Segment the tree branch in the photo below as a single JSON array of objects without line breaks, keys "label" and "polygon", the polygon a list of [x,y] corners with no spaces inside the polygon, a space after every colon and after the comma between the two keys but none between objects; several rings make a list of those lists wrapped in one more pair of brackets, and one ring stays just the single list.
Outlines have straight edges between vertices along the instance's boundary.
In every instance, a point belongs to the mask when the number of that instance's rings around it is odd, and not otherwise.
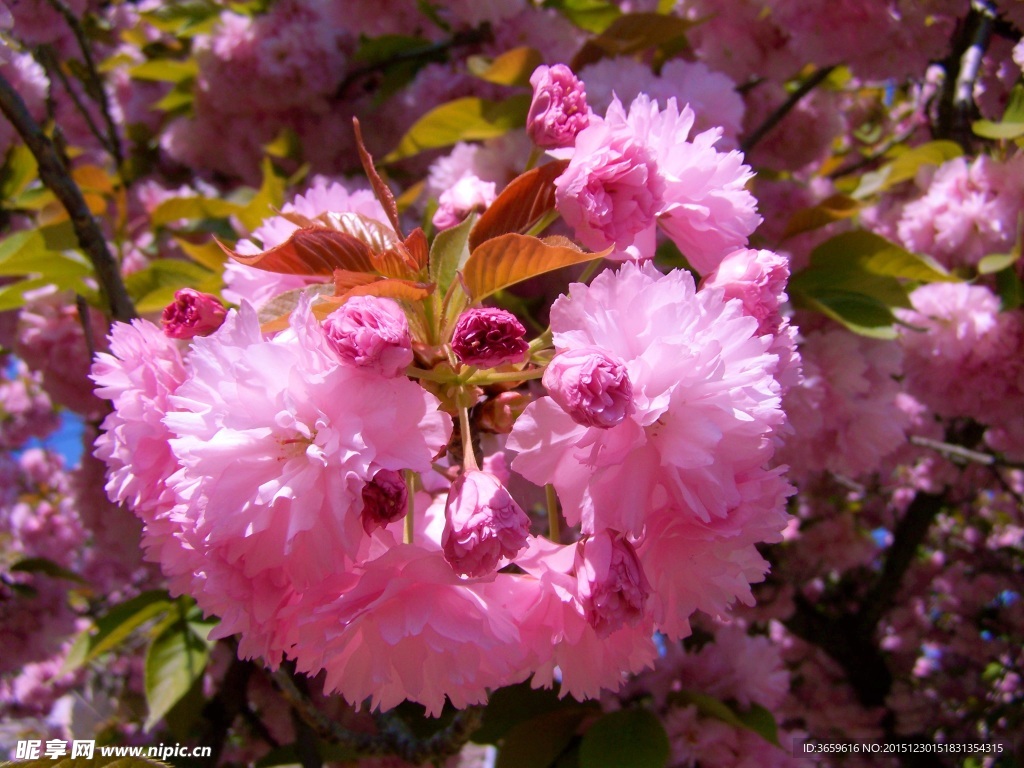
[{"label": "tree branch", "polygon": [[953,49],[942,64],[946,74],[938,105],[936,125],[933,131],[935,138],[953,139],[969,152],[974,141],[970,123],[977,113],[973,92],[982,59],[991,39],[996,20],[997,12],[991,0],[971,0],[970,10],[953,42]]},{"label": "tree branch", "polygon": [[96,221],[89,210],[81,191],[72,179],[53,142],[41,129],[29,112],[23,100],[7,79],[0,75],[0,109],[18,132],[37,161],[40,179],[55,195],[67,211],[80,246],[92,263],[101,288],[107,299],[112,317],[125,323],[138,315],[126,290],[119,268]]},{"label": "tree branch", "polygon": [[775,128],[794,107],[809,93],[829,76],[837,66],[831,65],[817,70],[804,80],[788,99],[766,118],[764,122],[759,126],[748,136],[741,141],[740,148],[744,153],[748,153]]}]

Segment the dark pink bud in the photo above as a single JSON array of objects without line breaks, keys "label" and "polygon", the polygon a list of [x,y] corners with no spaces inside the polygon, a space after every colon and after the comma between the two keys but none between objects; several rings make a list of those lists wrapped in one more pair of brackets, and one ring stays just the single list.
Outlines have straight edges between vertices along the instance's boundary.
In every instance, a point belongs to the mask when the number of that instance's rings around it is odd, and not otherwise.
[{"label": "dark pink bud", "polygon": [[576,135],[589,125],[589,111],[583,84],[565,64],[557,64],[550,67],[543,65],[536,69],[529,79],[534,91],[527,119],[527,132],[538,147],[546,149],[569,147],[574,145]]},{"label": "dark pink bud", "polygon": [[545,371],[542,381],[552,399],[562,407],[577,423],[589,427],[610,428],[620,423],[634,411],[632,387],[625,364],[607,351],[597,347],[582,347],[561,352],[552,359]]},{"label": "dark pink bud", "polygon": [[408,493],[406,484],[401,473],[385,469],[377,472],[371,481],[364,486],[362,491],[363,509],[361,515],[364,530],[368,535],[376,529],[384,527],[402,518],[407,512]]},{"label": "dark pink bud", "polygon": [[577,546],[575,561],[577,581],[577,596],[587,619],[599,637],[606,637],[627,624],[634,626],[643,618],[646,601],[650,593],[650,587],[634,547],[617,532],[606,529],[594,535],[581,539]]},{"label": "dark pink bud", "polygon": [[178,339],[189,339],[199,336],[207,336],[220,327],[227,313],[226,307],[214,296],[196,291],[190,288],[182,288],[175,293],[175,301],[163,309],[162,318],[163,331],[168,337]]},{"label": "dark pink bud", "polygon": [[450,488],[445,510],[445,523],[441,543],[445,558],[456,572],[472,577],[483,576],[493,572],[501,558],[512,558],[525,546],[530,524],[529,519],[495,475],[477,470],[467,470],[457,478]]},{"label": "dark pink bud", "polygon": [[459,360],[468,365],[489,368],[508,363],[523,362],[529,346],[524,339],[525,328],[512,313],[501,309],[484,307],[467,310],[459,317],[453,333],[452,348]]},{"label": "dark pink bud", "polygon": [[328,315],[323,324],[325,334],[332,347],[342,360],[357,366],[375,370],[387,377],[399,376],[413,361],[410,330],[405,313],[395,300],[371,296],[356,296],[348,300],[342,307]]}]

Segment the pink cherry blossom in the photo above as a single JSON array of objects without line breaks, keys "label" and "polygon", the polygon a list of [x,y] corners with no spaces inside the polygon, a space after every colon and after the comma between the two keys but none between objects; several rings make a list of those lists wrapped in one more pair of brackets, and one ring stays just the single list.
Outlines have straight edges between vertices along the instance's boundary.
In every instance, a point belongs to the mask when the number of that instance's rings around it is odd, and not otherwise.
[{"label": "pink cherry blossom", "polygon": [[489,307],[479,307],[467,310],[459,318],[453,331],[452,350],[463,364],[488,368],[510,363],[518,363],[524,361],[529,344],[524,340],[525,328],[512,313],[502,309]]},{"label": "pink cherry blossom", "polygon": [[432,219],[433,224],[439,231],[459,225],[472,211],[483,211],[493,203],[496,197],[495,183],[483,180],[470,173],[461,177],[454,185],[442,192],[438,200],[438,208]]},{"label": "pink cherry blossom", "polygon": [[636,625],[643,618],[650,587],[633,546],[618,533],[604,529],[595,535],[584,537],[577,546],[575,564],[577,583],[577,596],[587,619],[599,637],[604,638],[624,625]]},{"label": "pink cherry blossom", "polygon": [[550,397],[578,423],[588,427],[610,428],[620,423],[633,412],[633,391],[624,362],[597,347],[583,347],[564,350],[556,355],[548,364],[543,377],[543,383]]},{"label": "pink cherry blossom", "polygon": [[590,112],[583,83],[575,76],[569,67],[561,63],[550,67],[542,65],[535,70],[529,79],[533,90],[533,96],[527,118],[527,131],[534,143],[544,149],[569,147],[573,145],[576,135],[588,125]]},{"label": "pink cherry blossom", "polygon": [[445,525],[441,542],[445,558],[457,573],[473,577],[483,576],[492,573],[502,558],[513,559],[526,543],[530,523],[529,519],[497,477],[487,472],[467,469],[450,487],[445,508]]},{"label": "pink cherry blossom", "polygon": [[388,378],[401,375],[413,360],[410,330],[406,316],[400,305],[392,299],[369,296],[355,296],[325,318],[323,325],[325,335],[331,347],[344,362],[378,372]]},{"label": "pink cherry blossom", "polygon": [[221,302],[215,296],[198,292],[190,288],[182,288],[175,293],[175,301],[167,306],[162,313],[162,322],[165,335],[177,339],[188,339],[198,336],[208,335],[217,329],[222,323],[227,311]]}]

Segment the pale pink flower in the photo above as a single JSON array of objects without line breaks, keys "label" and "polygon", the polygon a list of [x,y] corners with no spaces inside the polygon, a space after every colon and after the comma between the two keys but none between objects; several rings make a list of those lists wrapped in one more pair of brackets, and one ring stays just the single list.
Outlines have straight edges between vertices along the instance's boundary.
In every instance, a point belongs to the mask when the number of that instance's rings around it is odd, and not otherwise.
[{"label": "pale pink flower", "polygon": [[550,397],[578,423],[588,427],[610,428],[620,423],[633,412],[633,389],[624,363],[613,355],[597,347],[582,347],[564,350],[556,355],[549,363],[544,373],[543,383]]},{"label": "pale pink flower", "polygon": [[388,378],[401,375],[413,360],[410,331],[407,318],[400,305],[392,299],[369,296],[355,296],[325,318],[322,327],[331,347],[344,362],[378,372]]},{"label": "pale pink flower", "polygon": [[758,333],[763,334],[775,334],[783,321],[778,309],[787,299],[785,288],[790,275],[788,260],[770,251],[764,250],[739,249],[726,256],[713,273],[706,276],[702,283],[702,288],[721,288],[726,298],[736,298],[741,300],[747,314],[759,320]]},{"label": "pale pink flower", "polygon": [[530,524],[529,519],[498,478],[487,472],[467,469],[450,487],[445,508],[445,525],[441,542],[446,560],[457,573],[472,577],[484,576],[493,572],[502,558],[511,559],[525,546]]},{"label": "pale pink flower", "polygon": [[498,586],[492,582],[460,579],[438,552],[398,544],[376,559],[357,565],[350,576],[340,577],[337,584],[326,582],[318,592],[307,596],[310,607],[298,617],[299,644],[294,648],[298,670],[313,674],[325,669],[325,690],[338,692],[355,705],[369,697],[373,706],[388,709],[408,699],[424,705],[428,715],[439,716],[447,698],[457,709],[487,700],[489,689],[526,679],[523,657],[527,651]]},{"label": "pale pink flower", "polygon": [[485,210],[496,199],[496,187],[494,182],[484,181],[471,173],[463,176],[451,187],[443,192],[438,199],[439,206],[432,219],[432,223],[439,231],[459,225],[471,212]]},{"label": "pale pink flower", "polygon": [[642,620],[650,590],[643,568],[632,545],[616,531],[604,530],[590,536],[586,536],[576,545],[575,572],[577,579],[577,597],[588,621],[599,637],[604,638],[625,625],[635,626]]},{"label": "pale pink flower", "polygon": [[306,301],[292,314],[291,328],[269,340],[263,339],[255,312],[245,303],[214,335],[194,339],[190,375],[171,398],[172,408],[163,421],[176,436],[169,442],[181,467],[170,482],[183,501],[176,512],[197,547],[218,551],[241,566],[247,578],[266,571],[283,574],[299,589],[339,569],[344,555],[355,556],[365,536],[360,516],[363,488],[381,469],[425,471],[450,437],[451,419],[437,410],[437,399],[403,376],[389,379],[354,367],[338,365]]},{"label": "pale pink flower", "polygon": [[609,429],[580,425],[550,396],[531,403],[516,423],[507,446],[517,454],[512,468],[539,485],[554,483],[569,524],[581,523],[589,534],[606,527],[639,536],[648,511],[670,500],[704,522],[725,515],[741,500],[736,478],[772,458],[771,434],[784,423],[778,384],[771,375],[779,359],[767,353],[770,337],[758,337],[756,320],[744,315],[742,303],[711,289],[696,291],[690,274],[679,270],[663,276],[651,264],[625,264],[616,272],[603,272],[589,285],[575,284],[551,306],[551,323],[556,351],[598,346],[624,363],[632,388],[633,413]]},{"label": "pale pink flower", "polygon": [[489,368],[510,363],[519,363],[524,360],[529,346],[525,339],[525,328],[511,312],[499,308],[479,307],[467,310],[459,318],[454,328],[451,346],[456,356],[463,364]]},{"label": "pale pink flower", "polygon": [[202,293],[190,288],[182,288],[175,293],[175,301],[167,306],[162,312],[162,322],[164,333],[171,338],[180,339],[190,339],[196,336],[207,336],[221,326],[227,311],[219,299],[209,294]]},{"label": "pale pink flower", "polygon": [[563,64],[556,64],[550,67],[542,65],[535,70],[529,79],[533,90],[533,96],[527,118],[527,131],[534,143],[544,149],[569,147],[573,145],[576,135],[588,125],[590,112],[583,83],[575,76],[570,68]]}]

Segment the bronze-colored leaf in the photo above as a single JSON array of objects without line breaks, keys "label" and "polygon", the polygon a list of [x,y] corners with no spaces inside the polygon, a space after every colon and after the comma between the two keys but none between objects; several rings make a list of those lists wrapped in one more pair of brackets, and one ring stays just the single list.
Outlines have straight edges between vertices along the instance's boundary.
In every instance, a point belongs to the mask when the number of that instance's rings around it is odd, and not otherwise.
[{"label": "bronze-colored leaf", "polygon": [[469,240],[471,251],[487,240],[508,233],[520,233],[555,207],[555,191],[554,182],[564,171],[568,164],[567,160],[548,163],[526,172],[510,182],[483,214],[471,232]]},{"label": "bronze-colored leaf", "polygon": [[429,250],[425,234],[421,228],[416,228],[403,242],[396,242],[389,250],[374,254],[374,261],[377,271],[385,276],[402,279],[412,279],[423,271],[427,263]]},{"label": "bronze-colored leaf", "polygon": [[632,55],[653,48],[678,49],[685,44],[687,32],[701,22],[659,13],[647,12],[624,14],[615,19],[601,34],[587,41],[572,60],[570,68],[577,72],[585,66],[607,57]]},{"label": "bronze-colored leaf", "polygon": [[611,248],[597,253],[587,253],[573,247],[546,242],[534,237],[510,233],[487,240],[472,252],[462,271],[465,287],[473,301],[478,302],[500,290],[533,277],[567,266],[583,263],[598,258],[602,258],[611,252]]},{"label": "bronze-colored leaf", "polygon": [[321,226],[314,226],[300,229],[293,233],[285,243],[255,255],[242,255],[217,241],[226,254],[240,263],[266,271],[283,274],[332,276],[336,268],[362,272],[372,272],[374,268],[371,249],[368,245],[352,235]]},{"label": "bronze-colored leaf", "polygon": [[345,295],[352,288],[380,281],[382,278],[380,276],[368,273],[343,270],[339,269],[334,271],[334,282],[335,288],[334,297]]},{"label": "bronze-colored leaf", "polygon": [[360,125],[357,118],[353,118],[353,124],[356,137],[357,148],[364,171],[378,200],[381,204],[395,232],[401,237],[401,229],[396,201],[390,189],[380,176],[374,165],[372,157],[366,148],[362,137]]}]

